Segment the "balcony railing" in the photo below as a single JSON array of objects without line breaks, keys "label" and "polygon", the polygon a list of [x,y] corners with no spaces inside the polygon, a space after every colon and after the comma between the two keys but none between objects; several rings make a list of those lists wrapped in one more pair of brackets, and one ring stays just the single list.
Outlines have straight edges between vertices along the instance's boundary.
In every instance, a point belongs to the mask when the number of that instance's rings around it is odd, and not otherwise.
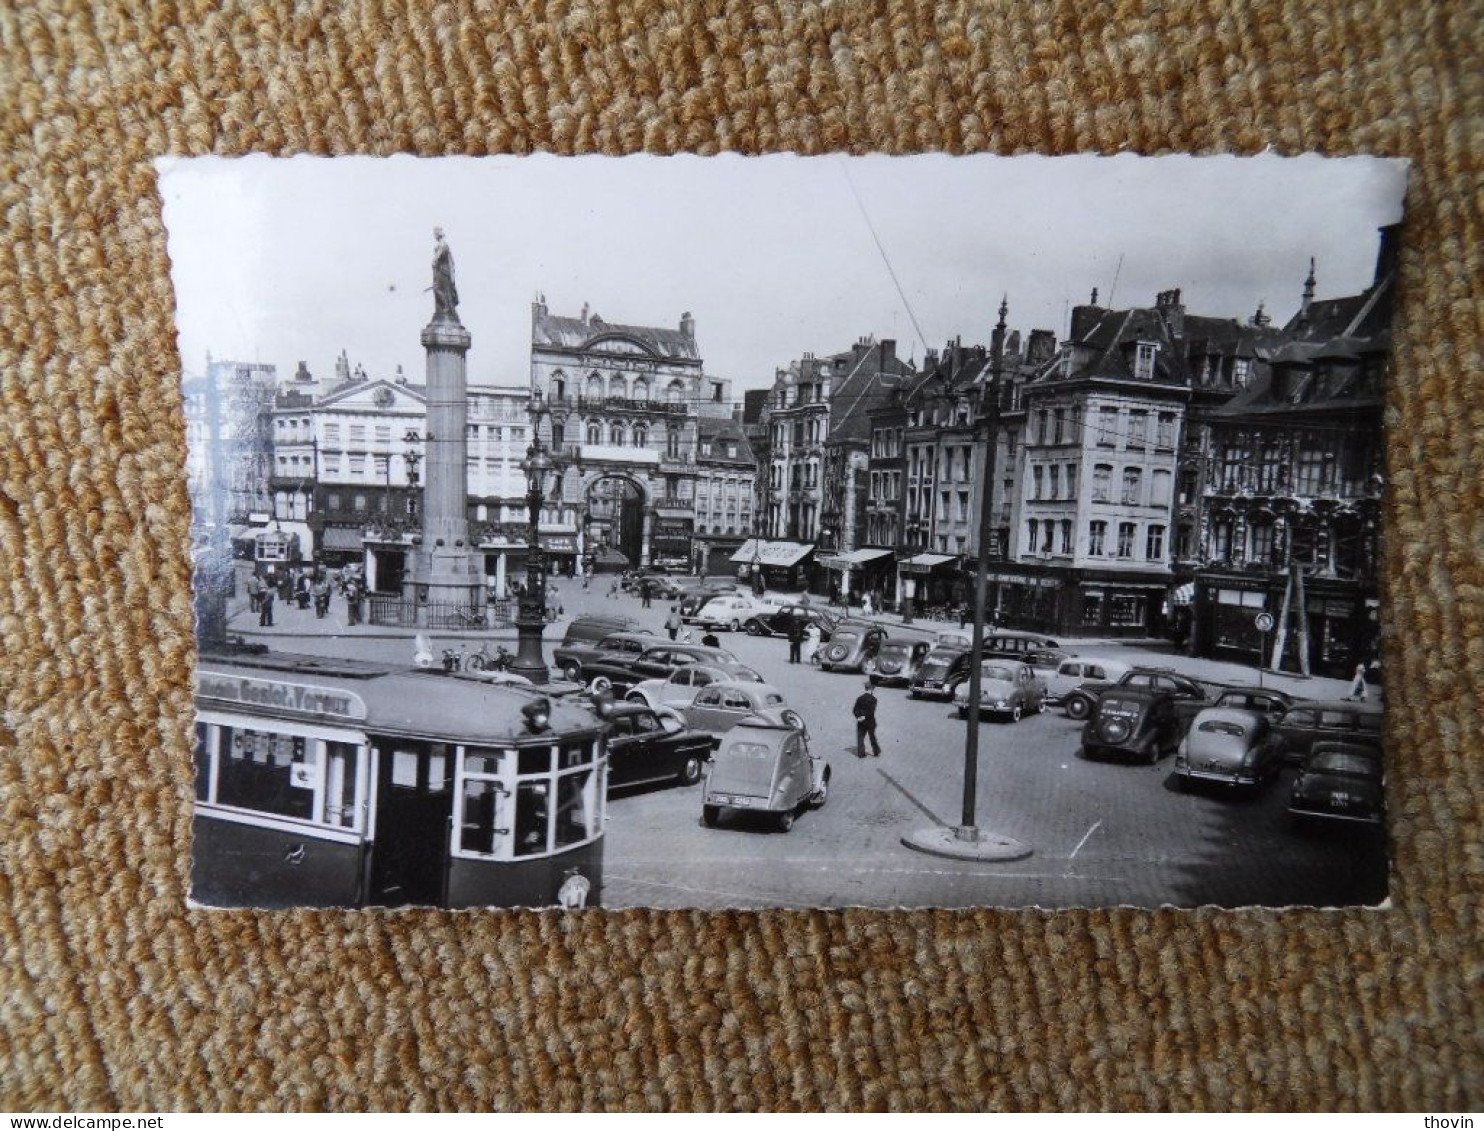
[{"label": "balcony railing", "polygon": [[580,395],[564,398],[561,402],[582,411],[658,414],[672,416],[686,416],[690,407],[685,401],[673,402],[658,400],[603,396],[597,397]]}]

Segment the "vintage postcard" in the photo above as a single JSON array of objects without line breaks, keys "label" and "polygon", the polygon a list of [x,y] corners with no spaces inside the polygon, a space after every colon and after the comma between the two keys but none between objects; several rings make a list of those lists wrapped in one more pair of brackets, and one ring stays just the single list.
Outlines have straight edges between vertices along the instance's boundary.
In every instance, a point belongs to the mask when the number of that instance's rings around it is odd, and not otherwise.
[{"label": "vintage postcard", "polygon": [[1378,559],[1386,478],[1381,433],[1407,163],[1369,158],[534,157],[161,160],[160,183],[178,309],[199,638],[191,899],[205,906],[305,907],[817,908],[1380,905],[1389,890]]}]

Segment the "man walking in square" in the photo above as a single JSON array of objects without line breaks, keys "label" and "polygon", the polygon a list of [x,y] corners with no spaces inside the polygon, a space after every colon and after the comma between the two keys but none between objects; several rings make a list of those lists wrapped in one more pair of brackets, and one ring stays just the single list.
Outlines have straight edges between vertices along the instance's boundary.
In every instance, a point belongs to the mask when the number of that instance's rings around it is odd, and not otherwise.
[{"label": "man walking in square", "polygon": [[259,627],[270,627],[274,626],[273,611],[274,603],[276,594],[273,586],[265,586],[259,601]]},{"label": "man walking in square", "polygon": [[862,758],[866,757],[866,743],[868,738],[873,749],[873,756],[880,758],[881,750],[876,731],[876,718],[877,702],[872,685],[869,680],[864,684],[865,690],[855,701],[853,712],[856,724],[857,744],[857,757]]}]

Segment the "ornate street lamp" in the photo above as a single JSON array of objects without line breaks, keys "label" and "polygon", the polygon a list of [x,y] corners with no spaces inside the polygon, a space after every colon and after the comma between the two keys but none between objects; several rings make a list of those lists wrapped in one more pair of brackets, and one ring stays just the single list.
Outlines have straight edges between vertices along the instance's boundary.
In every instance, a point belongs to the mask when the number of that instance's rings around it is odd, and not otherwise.
[{"label": "ornate street lamp", "polygon": [[529,523],[527,541],[527,581],[518,605],[517,617],[518,651],[508,670],[539,684],[547,683],[551,677],[542,652],[542,638],[546,621],[546,599],[545,558],[539,543],[540,509],[545,496],[545,481],[555,465],[538,435],[527,451],[527,456],[521,466],[527,477],[526,499]]},{"label": "ornate street lamp", "polygon": [[965,743],[962,817],[960,825],[954,827],[934,826],[917,830],[901,838],[906,847],[937,856],[974,861],[1022,859],[1032,854],[1031,845],[980,826],[977,813],[978,791],[980,701],[988,571],[988,552],[993,526],[993,486],[999,418],[999,396],[1006,329],[1007,301],[1002,300],[992,340],[990,376],[983,389],[981,400],[985,439],[984,475],[980,495],[978,553],[974,594]]}]

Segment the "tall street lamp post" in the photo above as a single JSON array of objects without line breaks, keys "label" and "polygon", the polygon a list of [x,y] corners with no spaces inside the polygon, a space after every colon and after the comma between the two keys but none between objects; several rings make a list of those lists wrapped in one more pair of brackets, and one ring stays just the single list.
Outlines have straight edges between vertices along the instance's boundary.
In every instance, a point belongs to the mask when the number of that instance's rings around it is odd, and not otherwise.
[{"label": "tall street lamp post", "polygon": [[516,622],[519,648],[508,669],[538,684],[548,683],[550,676],[543,654],[542,640],[546,619],[546,591],[545,562],[539,539],[540,510],[545,496],[545,480],[555,466],[538,434],[521,465],[527,477],[526,501],[529,521],[527,543],[527,581],[519,602]]},{"label": "tall street lamp post", "polygon": [[993,523],[993,488],[999,419],[999,396],[1008,303],[1002,300],[992,342],[991,373],[984,389],[981,413],[986,429],[985,458],[980,500],[978,548],[973,607],[961,825],[949,828],[938,825],[912,832],[902,838],[907,847],[937,856],[971,860],[1014,860],[1032,855],[1032,845],[979,826],[977,819],[978,750],[989,549]]}]

